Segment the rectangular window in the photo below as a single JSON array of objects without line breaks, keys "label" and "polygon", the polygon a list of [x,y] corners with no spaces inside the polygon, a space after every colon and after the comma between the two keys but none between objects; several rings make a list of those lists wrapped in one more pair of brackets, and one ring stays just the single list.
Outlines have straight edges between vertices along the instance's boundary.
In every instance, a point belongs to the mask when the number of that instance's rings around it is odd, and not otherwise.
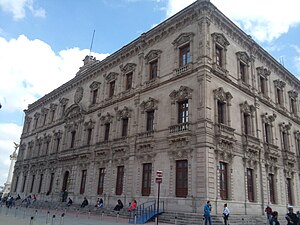
[{"label": "rectangular window", "polygon": [[107,123],[106,125],[105,123],[105,128],[104,141],[108,141],[109,139],[110,124],[111,123]]},{"label": "rectangular window", "polygon": [[92,128],[89,128],[87,131],[87,145],[90,145],[91,144],[92,134]]},{"label": "rectangular window", "polygon": [[59,138],[57,138],[56,143],[56,152],[60,151],[59,150],[60,144],[61,139]]},{"label": "rectangular window", "polygon": [[149,131],[153,131],[154,129],[154,110],[150,110],[152,111],[148,111],[147,114],[147,123],[146,130]]},{"label": "rectangular window", "polygon": [[151,191],[151,180],[152,168],[152,164],[150,163],[145,163],[144,165],[143,163],[143,167],[142,184],[142,196],[149,196]]},{"label": "rectangular window", "polygon": [[127,74],[126,75],[126,90],[128,90],[132,88],[132,83],[133,73],[132,72]]},{"label": "rectangular window", "polygon": [[32,176],[32,181],[30,191],[31,194],[33,191],[35,179],[35,175]]},{"label": "rectangular window", "polygon": [[291,111],[293,114],[297,114],[297,101],[293,98],[289,99],[291,100]]},{"label": "rectangular window", "polygon": [[48,191],[47,193],[48,195],[51,194],[53,186],[54,178],[54,173],[51,173],[50,177],[50,181]]},{"label": "rectangular window", "polygon": [[34,130],[35,129],[36,129],[38,125],[38,118],[35,118]]},{"label": "rectangular window", "polygon": [[123,118],[122,121],[122,137],[126,137],[128,134],[128,118]]},{"label": "rectangular window", "polygon": [[96,89],[92,91],[92,104],[96,104],[97,103],[98,89]]},{"label": "rectangular window", "polygon": [[216,57],[216,64],[220,67],[224,66],[223,65],[222,58],[222,54],[223,50],[220,46],[216,45],[215,47]]},{"label": "rectangular window", "polygon": [[293,205],[292,190],[292,183],[290,178],[287,178],[287,189],[288,199],[288,203],[289,205]]},{"label": "rectangular window", "polygon": [[226,121],[225,120],[226,110],[225,112],[226,107],[226,103],[222,102],[218,100],[217,103],[218,119],[218,123],[221,124],[225,124]]},{"label": "rectangular window", "polygon": [[110,83],[109,96],[110,97],[112,97],[114,95],[115,87],[115,81],[111,81]]},{"label": "rectangular window", "polygon": [[40,180],[39,184],[38,193],[41,193],[41,191],[43,180],[43,174],[40,174]]},{"label": "rectangular window", "polygon": [[179,51],[180,57],[179,55],[180,59],[179,66],[182,67],[180,66],[184,66],[190,63],[190,45],[188,45],[190,44],[186,45],[180,48]]},{"label": "rectangular window", "polygon": [[246,64],[242,62],[241,61],[239,67],[240,71],[240,75],[241,79],[245,84],[247,82],[246,77]]},{"label": "rectangular window", "polygon": [[220,196],[222,200],[227,200],[228,198],[228,181],[227,164],[223,162],[220,162],[219,165],[219,169],[220,191]]},{"label": "rectangular window", "polygon": [[43,126],[44,124],[45,126],[47,118],[47,114],[44,114]]},{"label": "rectangular window", "polygon": [[23,184],[22,187],[22,191],[20,192],[24,193],[26,182],[27,176],[24,176]]},{"label": "rectangular window", "polygon": [[15,193],[17,190],[19,180],[19,176],[17,176],[16,179],[14,190]]},{"label": "rectangular window", "polygon": [[269,124],[265,123],[265,133],[266,143],[272,144],[270,143],[272,143],[271,140],[271,126]]},{"label": "rectangular window", "polygon": [[57,110],[52,110],[51,117],[51,122],[53,122],[55,117],[55,111]]},{"label": "rectangular window", "polygon": [[249,114],[245,113],[244,114],[244,131],[246,135],[250,135],[251,134],[250,130],[251,132],[251,118]]},{"label": "rectangular window", "polygon": [[277,103],[282,106],[283,106],[283,93],[281,89],[279,88],[276,89],[277,95]]},{"label": "rectangular window", "polygon": [[82,170],[81,182],[80,189],[80,194],[84,194],[85,190],[86,180],[87,174],[87,170]]},{"label": "rectangular window", "polygon": [[254,181],[253,170],[248,168],[247,169],[247,183],[248,199],[251,202],[255,201],[254,200]]},{"label": "rectangular window", "polygon": [[287,151],[289,148],[288,140],[288,136],[287,132],[282,132],[283,145],[283,149]]},{"label": "rectangular window", "polygon": [[76,131],[72,131],[71,134],[71,139],[70,148],[74,148],[75,144]]},{"label": "rectangular window", "polygon": [[124,166],[118,166],[117,169],[117,173],[116,188],[116,195],[122,195],[123,191],[123,187],[124,171]]},{"label": "rectangular window", "polygon": [[44,144],[46,144],[46,147],[45,152],[46,150],[45,154],[48,155],[50,142],[48,141]]},{"label": "rectangular window", "polygon": [[266,95],[266,79],[264,77],[260,76],[260,90],[263,95]]},{"label": "rectangular window", "polygon": [[103,194],[104,186],[104,180],[105,172],[105,168],[100,168],[99,171],[99,175],[98,184],[97,193],[98,195],[102,195]]},{"label": "rectangular window", "polygon": [[186,101],[178,102],[178,123],[180,124],[189,122],[188,121],[188,100],[184,100]]},{"label": "rectangular window", "polygon": [[277,203],[275,201],[275,185],[274,174],[269,174],[269,186],[270,202],[273,204]]},{"label": "rectangular window", "polygon": [[150,70],[150,75],[149,80],[153,80],[153,79],[157,78],[158,66],[158,60],[153,60],[155,61],[151,61],[149,64]]},{"label": "rectangular window", "polygon": [[296,139],[297,151],[297,155],[299,158],[300,154],[300,139]]},{"label": "rectangular window", "polygon": [[186,197],[188,193],[188,161],[186,160],[179,160],[177,161],[176,162],[176,197]]}]

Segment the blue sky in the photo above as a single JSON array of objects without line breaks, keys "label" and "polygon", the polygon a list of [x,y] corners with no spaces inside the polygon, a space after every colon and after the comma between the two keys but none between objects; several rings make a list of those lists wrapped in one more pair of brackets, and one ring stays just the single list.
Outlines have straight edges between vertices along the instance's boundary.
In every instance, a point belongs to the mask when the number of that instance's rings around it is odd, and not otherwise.
[{"label": "blue sky", "polygon": [[[89,52],[92,35],[95,28],[95,35],[92,53],[99,60],[114,52],[164,20],[196,0],[82,0],[0,0],[0,101],[2,105],[0,112],[0,163],[0,186],[5,182],[10,161],[9,156],[13,150],[13,141],[19,142],[24,116],[23,110],[31,103],[65,82],[71,79],[82,65],[82,60]],[[270,0],[260,0],[244,1],[242,5],[238,0],[210,0],[213,4],[247,33],[273,56],[277,60],[281,59],[287,69],[296,76],[300,74],[300,15],[298,11],[300,7],[300,0],[272,1],[272,7],[270,7]]]}]

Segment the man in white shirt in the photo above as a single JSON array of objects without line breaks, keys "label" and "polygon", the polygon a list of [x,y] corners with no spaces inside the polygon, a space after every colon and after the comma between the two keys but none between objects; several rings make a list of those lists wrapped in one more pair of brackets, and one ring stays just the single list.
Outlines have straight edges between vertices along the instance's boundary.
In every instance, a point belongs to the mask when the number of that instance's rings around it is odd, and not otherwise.
[{"label": "man in white shirt", "polygon": [[226,203],[225,202],[224,207],[223,213],[224,223],[225,225],[229,225],[228,220],[228,219],[230,212],[229,208],[228,208]]}]

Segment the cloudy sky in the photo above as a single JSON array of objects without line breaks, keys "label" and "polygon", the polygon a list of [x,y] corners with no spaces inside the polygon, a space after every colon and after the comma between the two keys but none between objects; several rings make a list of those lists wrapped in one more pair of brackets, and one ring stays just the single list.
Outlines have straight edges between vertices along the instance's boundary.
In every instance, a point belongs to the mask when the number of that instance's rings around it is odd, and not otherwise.
[{"label": "cloudy sky", "polygon": [[[0,101],[2,105],[0,113],[0,186],[5,183],[10,162],[9,157],[13,150],[13,142],[19,142],[24,116],[23,110],[31,103],[73,77],[82,64],[82,60],[89,52],[92,35],[95,28],[95,36],[92,51],[94,56],[100,60],[117,50],[164,20],[196,0],[88,0],[84,1],[74,0],[0,0]],[[257,0],[247,1],[229,0],[211,0],[222,12],[256,40],[260,44],[277,60],[281,62],[291,72],[296,76],[300,74],[300,0],[287,0],[283,2],[278,0]]]}]

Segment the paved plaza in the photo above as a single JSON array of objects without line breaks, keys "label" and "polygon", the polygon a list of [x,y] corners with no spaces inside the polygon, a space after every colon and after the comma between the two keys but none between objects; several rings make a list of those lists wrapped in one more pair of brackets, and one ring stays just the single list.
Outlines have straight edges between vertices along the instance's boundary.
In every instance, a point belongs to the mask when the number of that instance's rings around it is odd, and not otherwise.
[{"label": "paved plaza", "polygon": [[[67,212],[64,216],[62,211],[50,211],[49,213],[45,210],[37,210],[30,208],[27,209],[22,207],[20,208],[17,207],[9,209],[5,207],[0,207],[0,225],[46,225],[44,224],[53,225],[123,225],[128,224],[128,219],[114,217],[108,216],[95,215],[86,213],[82,214],[78,214],[73,212]],[[157,224],[154,222],[149,222],[148,225],[152,225]],[[164,223],[158,223],[161,225],[169,225]]]}]

